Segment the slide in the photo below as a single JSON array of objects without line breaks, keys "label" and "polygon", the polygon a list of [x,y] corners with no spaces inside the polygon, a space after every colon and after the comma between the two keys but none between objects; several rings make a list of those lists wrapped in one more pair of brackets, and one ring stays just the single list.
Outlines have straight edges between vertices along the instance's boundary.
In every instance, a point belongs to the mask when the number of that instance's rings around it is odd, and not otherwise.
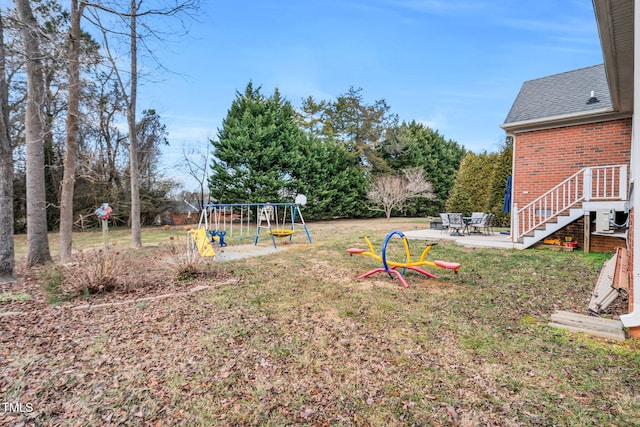
[{"label": "slide", "polygon": [[197,249],[201,257],[212,257],[216,255],[214,250],[206,234],[206,230],[204,228],[200,228],[196,230],[191,230],[191,234],[194,241]]}]

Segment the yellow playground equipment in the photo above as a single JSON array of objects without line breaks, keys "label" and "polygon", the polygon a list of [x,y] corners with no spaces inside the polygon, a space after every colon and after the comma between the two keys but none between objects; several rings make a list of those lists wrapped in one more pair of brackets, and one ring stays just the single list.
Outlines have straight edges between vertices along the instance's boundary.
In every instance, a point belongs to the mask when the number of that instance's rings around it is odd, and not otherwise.
[{"label": "yellow playground equipment", "polygon": [[204,228],[197,228],[199,229],[189,231],[194,244],[200,256],[205,257],[214,257],[216,254],[208,237]]},{"label": "yellow playground equipment", "polygon": [[[405,288],[409,287],[403,276],[404,273],[407,269],[412,270],[432,278],[438,277],[424,270],[419,267],[426,266],[449,269],[457,273],[462,265],[458,263],[438,260],[432,261],[425,260],[426,255],[436,243],[429,243],[422,253],[418,261],[412,261],[410,250],[406,236],[402,232],[394,230],[387,235],[383,243],[381,255],[376,255],[373,245],[367,236],[363,236],[369,248],[368,252],[359,248],[350,248],[346,251],[351,255],[356,254],[370,256],[383,264],[383,267],[376,268],[357,277],[364,278],[380,272],[386,272],[391,277],[396,276]],[[387,248],[389,240],[396,235],[402,239],[403,245],[405,250],[406,258],[405,262],[401,262],[391,261],[387,259]],[[402,268],[402,272],[397,270]]]},{"label": "yellow playground equipment", "polygon": [[274,247],[277,247],[275,238],[282,238],[289,237],[290,241],[296,231],[295,226],[298,220],[303,229],[310,244],[312,242],[311,237],[301,212],[300,207],[305,205],[307,201],[306,197],[300,193],[295,199],[295,203],[268,203],[262,204],[258,218],[258,223],[255,244],[258,243],[260,232],[263,229],[271,236]]},{"label": "yellow playground equipment", "polygon": [[295,199],[295,203],[243,203],[221,204],[205,204],[202,208],[197,229],[189,231],[189,247],[197,250],[202,257],[215,257],[214,245],[222,247],[228,246],[224,238],[234,238],[234,232],[240,236],[249,235],[252,219],[255,226],[255,232],[254,245],[257,245],[262,230],[271,237],[274,247],[276,247],[276,238],[292,237],[296,229],[296,224],[304,230],[308,242],[312,244],[312,239],[300,209],[308,201],[304,195],[299,194]]}]

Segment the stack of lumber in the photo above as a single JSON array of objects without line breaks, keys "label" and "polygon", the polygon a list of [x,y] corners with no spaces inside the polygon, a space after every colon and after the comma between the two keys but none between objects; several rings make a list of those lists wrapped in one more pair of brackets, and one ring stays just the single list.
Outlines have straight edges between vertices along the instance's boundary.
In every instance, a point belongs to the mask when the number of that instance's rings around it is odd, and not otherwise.
[{"label": "stack of lumber", "polygon": [[596,317],[601,313],[618,297],[627,295],[629,289],[628,256],[626,248],[617,248],[612,258],[605,263],[600,273],[591,298],[588,310],[592,315],[585,315],[562,311],[558,311],[551,316],[550,326],[566,329],[575,332],[580,332],[615,340],[625,340],[625,334],[621,320],[607,319]]},{"label": "stack of lumber", "polygon": [[551,320],[549,326],[566,329],[572,332],[583,332],[592,335],[615,340],[625,340],[625,335],[621,320],[608,319],[562,311],[558,311],[551,316]]},{"label": "stack of lumber", "polygon": [[604,310],[620,295],[627,295],[629,286],[628,265],[628,257],[626,248],[617,248],[615,253],[612,258],[605,263],[601,271],[593,292],[588,309],[592,314],[599,314]]}]

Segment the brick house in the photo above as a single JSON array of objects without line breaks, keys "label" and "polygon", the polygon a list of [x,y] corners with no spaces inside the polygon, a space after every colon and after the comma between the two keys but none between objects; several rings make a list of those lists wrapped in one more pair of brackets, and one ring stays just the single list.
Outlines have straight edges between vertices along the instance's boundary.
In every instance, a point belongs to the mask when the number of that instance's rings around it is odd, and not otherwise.
[{"label": "brick house", "polygon": [[512,239],[520,248],[526,248],[546,238],[574,237],[585,251],[611,251],[618,247],[627,248],[630,286],[629,314],[621,316],[622,324],[629,329],[629,336],[640,336],[640,253],[636,255],[634,242],[638,240],[640,213],[634,206],[640,202],[640,191],[634,188],[634,183],[640,176],[638,159],[640,144],[640,120],[634,120],[635,105],[640,105],[640,85],[634,85],[636,80],[640,82],[640,64],[634,65],[635,51],[640,52],[640,28],[634,28],[634,22],[640,15],[640,0],[592,0],[603,53],[603,64],[524,82],[502,127],[513,141],[512,222]]},{"label": "brick house", "polygon": [[[627,186],[631,151],[631,113],[621,113],[613,108],[604,65],[598,65],[529,81],[524,83],[502,127],[514,141],[514,156],[512,190],[513,210],[513,239],[526,248],[546,238],[574,237],[585,251],[613,251],[616,246],[625,245],[628,213]],[[612,214],[613,226],[605,230],[598,230],[594,225],[598,211],[607,211],[607,221]]]},{"label": "brick house", "polygon": [[195,201],[189,202],[184,201],[184,202],[177,201],[172,203],[166,214],[165,222],[166,224],[179,226],[197,224],[200,218],[201,210],[196,207],[199,206],[199,202]]}]

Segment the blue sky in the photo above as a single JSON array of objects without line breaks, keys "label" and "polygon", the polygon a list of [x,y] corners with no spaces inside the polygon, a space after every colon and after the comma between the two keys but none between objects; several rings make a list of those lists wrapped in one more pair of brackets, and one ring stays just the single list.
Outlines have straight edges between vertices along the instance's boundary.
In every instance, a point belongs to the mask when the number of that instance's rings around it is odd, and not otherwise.
[{"label": "blue sky", "polygon": [[422,122],[473,151],[496,151],[505,134],[500,127],[524,81],[601,63],[602,58],[591,0],[272,0],[204,1],[203,8],[198,21],[191,24],[190,36],[174,40],[158,52],[158,58],[168,71],[154,74],[155,83],[148,82],[140,87],[139,108],[155,108],[167,124],[171,146],[165,153],[165,164],[172,165],[182,162],[182,147],[201,147],[214,137],[238,91],[243,91],[249,81],[261,87],[264,95],[270,95],[276,87],[296,108],[306,96],[330,100],[346,92],[351,86],[362,88],[366,102],[384,99],[401,120]]}]

